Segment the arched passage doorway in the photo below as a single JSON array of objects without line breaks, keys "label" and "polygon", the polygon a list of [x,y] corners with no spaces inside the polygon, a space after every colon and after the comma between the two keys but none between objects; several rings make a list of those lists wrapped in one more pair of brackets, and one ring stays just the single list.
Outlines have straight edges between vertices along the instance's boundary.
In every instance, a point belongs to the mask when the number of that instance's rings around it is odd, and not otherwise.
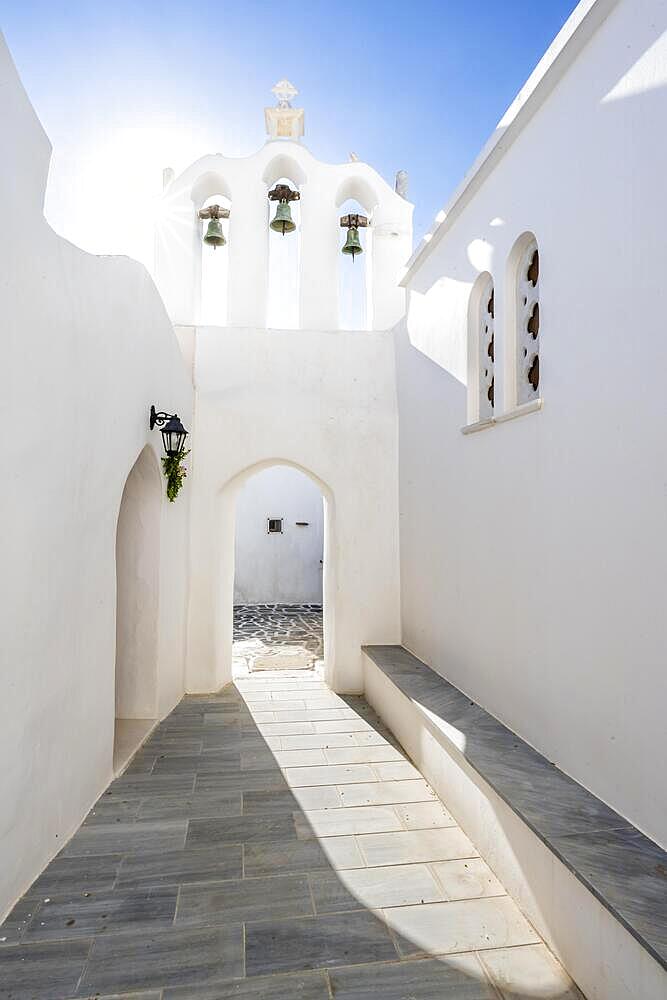
[{"label": "arched passage doorway", "polygon": [[328,684],[332,684],[335,659],[335,596],[336,584],[335,501],[331,489],[315,474],[293,462],[282,459],[269,459],[258,463],[239,472],[226,483],[219,494],[221,526],[217,565],[218,581],[215,590],[215,638],[215,687],[229,682],[232,678],[232,661],[235,567],[235,542],[237,502],[245,483],[264,470],[275,467],[284,467],[298,471],[307,477],[317,488],[322,498],[323,510],[322,582],[323,646],[323,675]]},{"label": "arched passage doorway", "polygon": [[323,662],[323,623],[324,499],[318,485],[303,472],[290,466],[279,465],[266,468],[248,478],[237,494],[235,524],[234,630],[233,661],[235,675],[262,670],[322,668]]},{"label": "arched passage doorway", "polygon": [[116,614],[115,705],[114,772],[121,770],[156,722],[157,713],[157,675],[161,478],[155,453],[147,446],[141,452],[129,474],[122,495],[116,530],[116,573],[117,591]]}]

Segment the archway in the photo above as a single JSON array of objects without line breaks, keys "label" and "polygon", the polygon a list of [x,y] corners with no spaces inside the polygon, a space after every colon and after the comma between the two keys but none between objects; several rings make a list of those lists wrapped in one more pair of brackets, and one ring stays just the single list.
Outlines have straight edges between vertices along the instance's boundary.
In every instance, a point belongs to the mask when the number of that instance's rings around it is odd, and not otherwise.
[{"label": "archway", "polygon": [[157,715],[157,674],[161,479],[156,456],[147,445],[137,459],[128,476],[121,499],[116,532],[116,578],[117,586],[116,619],[115,703],[114,772],[121,770],[155,724]]},{"label": "archway", "polygon": [[[335,617],[334,612],[336,580],[335,505],[333,493],[327,485],[313,473],[293,462],[277,458],[261,461],[240,472],[225,484],[220,494],[220,510],[221,522],[219,571],[216,605],[215,654],[217,684],[224,684],[233,678],[232,661],[236,541],[236,521],[239,498],[245,484],[264,470],[285,469],[298,472],[310,482],[320,494],[322,502],[322,572],[323,661],[320,665],[325,681],[331,685],[333,680],[335,641]],[[263,530],[268,531],[268,518],[278,519],[280,511],[272,511],[263,523]],[[294,523],[294,532],[303,530],[305,526]],[[294,515],[291,520],[308,520]]]},{"label": "archway", "polygon": [[235,675],[267,669],[297,669],[320,668],[323,664],[323,622],[324,500],[319,487],[304,473],[290,466],[278,465],[261,470],[248,478],[237,495],[235,526],[234,626],[233,663]]}]

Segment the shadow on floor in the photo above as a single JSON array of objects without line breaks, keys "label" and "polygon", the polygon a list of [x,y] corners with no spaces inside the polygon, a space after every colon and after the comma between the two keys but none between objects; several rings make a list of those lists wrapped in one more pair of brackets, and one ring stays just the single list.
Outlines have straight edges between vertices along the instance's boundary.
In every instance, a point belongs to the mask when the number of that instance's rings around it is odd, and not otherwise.
[{"label": "shadow on floor", "polygon": [[122,997],[149,1000],[256,998],[260,1000],[488,1000],[500,997],[574,1000],[578,993],[455,822],[362,699],[334,696],[314,674],[281,675],[254,675],[213,695],[186,697],[154,732],[122,776],[113,782],[70,841],[18,903],[0,931],[0,997],[15,1000],[64,1000],[76,997]]}]

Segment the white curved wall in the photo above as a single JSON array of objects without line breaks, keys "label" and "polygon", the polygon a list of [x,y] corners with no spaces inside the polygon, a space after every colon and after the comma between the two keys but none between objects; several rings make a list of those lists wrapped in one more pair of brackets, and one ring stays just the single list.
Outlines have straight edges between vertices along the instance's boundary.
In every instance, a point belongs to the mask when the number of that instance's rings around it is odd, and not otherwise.
[{"label": "white curved wall", "polygon": [[[248,479],[238,494],[236,508],[234,604],[282,603],[287,604],[309,603],[322,604],[324,523],[323,497],[317,485],[301,471],[285,466],[277,466],[262,471]],[[282,533],[268,533],[267,522],[268,517],[283,518]]]},{"label": "white curved wall", "polygon": [[[179,410],[186,426],[191,422],[192,392],[173,331],[155,288],[145,269],[127,258],[94,258],[55,235],[41,214],[51,148],[19,81],[9,54],[0,36],[0,118],[5,141],[0,159],[0,214],[3,236],[0,242],[0,315],[3,334],[3,362],[0,368],[0,424],[7,430],[3,442],[6,476],[2,494],[3,551],[0,563],[0,650],[3,692],[0,704],[0,753],[6,762],[0,780],[0,918],[68,838],[112,776],[116,578],[115,553],[117,516],[127,475],[145,445],[160,449],[159,436],[147,429],[150,403]],[[163,716],[183,692],[188,487],[175,505],[161,499],[159,629],[157,712]]]}]

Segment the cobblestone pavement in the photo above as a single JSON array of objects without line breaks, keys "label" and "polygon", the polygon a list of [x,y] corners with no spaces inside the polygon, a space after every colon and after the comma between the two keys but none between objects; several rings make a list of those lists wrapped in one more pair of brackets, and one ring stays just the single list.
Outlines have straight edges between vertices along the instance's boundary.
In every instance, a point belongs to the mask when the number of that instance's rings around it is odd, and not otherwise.
[{"label": "cobblestone pavement", "polygon": [[292,669],[307,669],[319,665],[323,658],[323,615],[321,605],[301,604],[295,605],[264,604],[260,605],[236,605],[234,610],[233,655],[235,676],[261,670]]},{"label": "cobblestone pavement", "polygon": [[314,672],[281,672],[244,677],[216,694],[189,696],[156,728],[126,770],[103,794],[80,828],[20,900],[0,930],[0,997],[4,1000],[140,1000],[501,1000],[581,1000],[580,995],[456,822],[365,701],[332,693]]}]

